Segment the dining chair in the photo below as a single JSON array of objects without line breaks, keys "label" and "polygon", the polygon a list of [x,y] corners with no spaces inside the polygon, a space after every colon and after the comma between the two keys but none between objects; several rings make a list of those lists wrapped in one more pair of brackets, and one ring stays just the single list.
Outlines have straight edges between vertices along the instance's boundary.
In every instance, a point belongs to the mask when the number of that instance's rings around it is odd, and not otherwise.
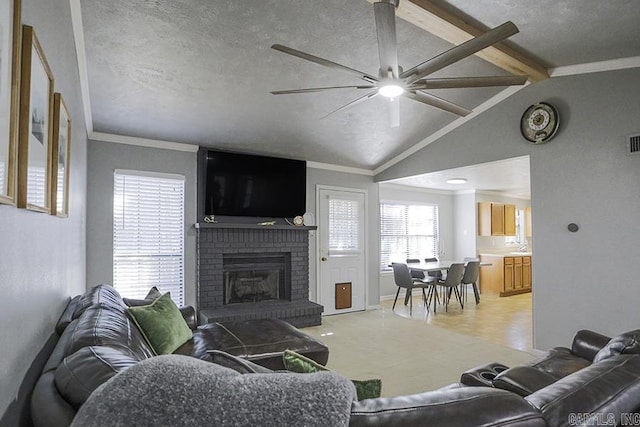
[{"label": "dining chair", "polygon": [[443,288],[443,299],[445,306],[445,311],[448,311],[448,306],[451,295],[453,293],[460,304],[462,309],[464,309],[464,305],[459,288],[464,274],[464,263],[453,263],[448,270],[446,280],[438,280],[435,284]]},{"label": "dining chair", "polygon": [[411,277],[419,279],[424,279],[425,275],[423,271],[419,270],[412,269],[410,268],[410,264],[415,263],[420,263],[420,259],[414,258],[409,258],[405,261],[409,266]]},{"label": "dining chair", "polygon": [[428,311],[427,298],[425,289],[431,286],[435,282],[428,283],[418,279],[412,278],[407,264],[399,263],[392,263],[392,265],[394,276],[394,280],[398,288],[392,308],[394,310],[401,289],[405,289],[409,298],[410,316],[412,313],[412,302],[411,293],[414,288],[418,288],[422,289],[423,300],[426,308]]},{"label": "dining chair", "polygon": [[463,295],[464,301],[466,304],[467,292],[467,285],[472,285],[474,293],[476,304],[479,304],[480,300],[479,293],[477,285],[479,274],[480,261],[470,261],[467,262],[464,270],[464,274],[461,281],[461,290]]},{"label": "dining chair", "polygon": [[[432,277],[437,280],[443,278],[443,274],[442,271],[437,271],[433,272],[428,272],[428,276]],[[427,263],[434,262],[438,262],[438,259],[434,257],[432,258],[425,258],[425,262]]]}]

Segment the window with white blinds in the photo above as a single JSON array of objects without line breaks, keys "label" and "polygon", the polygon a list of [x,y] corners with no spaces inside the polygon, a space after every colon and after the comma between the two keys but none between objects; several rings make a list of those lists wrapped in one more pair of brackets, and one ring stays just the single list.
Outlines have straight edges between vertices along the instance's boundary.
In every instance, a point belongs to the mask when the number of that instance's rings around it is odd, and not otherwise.
[{"label": "window with white blinds", "polygon": [[438,205],[426,205],[391,203],[380,203],[380,220],[381,226],[380,235],[381,243],[380,252],[381,256],[380,263],[381,270],[389,270],[388,265],[392,262],[404,262],[409,258],[426,258],[437,257],[439,227],[438,229]]},{"label": "window with white blinds", "polygon": [[357,253],[362,249],[359,246],[359,205],[356,200],[334,199],[329,199],[329,255]]},{"label": "window with white blinds", "polygon": [[156,286],[162,293],[169,292],[174,302],[179,306],[184,305],[184,177],[179,175],[161,174],[145,172],[116,170],[114,175],[113,248],[113,256],[114,286],[123,297],[134,298],[144,298],[152,286]]}]

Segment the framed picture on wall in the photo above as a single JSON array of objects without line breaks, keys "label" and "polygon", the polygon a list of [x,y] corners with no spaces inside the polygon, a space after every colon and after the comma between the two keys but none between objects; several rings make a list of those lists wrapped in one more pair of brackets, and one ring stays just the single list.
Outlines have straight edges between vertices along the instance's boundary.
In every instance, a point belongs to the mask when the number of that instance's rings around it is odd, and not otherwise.
[{"label": "framed picture on wall", "polygon": [[0,0],[0,203],[15,204],[16,194],[16,171],[19,95],[21,26],[20,25],[20,0]]},{"label": "framed picture on wall", "polygon": [[51,180],[52,186],[51,193],[52,197],[51,204],[51,214],[61,217],[67,217],[69,212],[68,202],[69,198],[70,155],[71,131],[71,120],[65,103],[60,93],[54,93],[53,120],[52,158],[51,167],[52,173]]},{"label": "framed picture on wall", "polygon": [[20,107],[18,156],[18,193],[17,201],[18,207],[49,213],[51,209],[51,187],[50,182],[52,150],[52,124],[51,117],[53,102],[53,76],[32,26],[23,25],[21,70]]}]

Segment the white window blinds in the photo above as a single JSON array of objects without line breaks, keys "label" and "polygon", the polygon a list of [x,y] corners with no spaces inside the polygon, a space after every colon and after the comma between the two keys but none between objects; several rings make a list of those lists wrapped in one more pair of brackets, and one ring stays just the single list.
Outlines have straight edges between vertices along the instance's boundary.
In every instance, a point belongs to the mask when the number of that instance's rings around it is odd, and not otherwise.
[{"label": "white window blinds", "polygon": [[179,307],[184,304],[184,176],[175,175],[116,170],[114,176],[114,203],[113,254],[114,286],[123,297],[134,298],[144,298],[152,286],[156,286],[162,292],[170,292],[173,300]]},{"label": "white window blinds", "polygon": [[438,241],[438,205],[423,205],[391,203],[381,203],[380,207],[381,227],[380,235],[381,243],[380,252],[381,256],[380,263],[381,270],[388,270],[390,262],[404,262],[409,258],[426,258],[437,257]]},{"label": "white window blinds", "polygon": [[359,208],[357,200],[333,199],[329,199],[329,254],[339,254],[356,253],[360,251],[359,244]]}]

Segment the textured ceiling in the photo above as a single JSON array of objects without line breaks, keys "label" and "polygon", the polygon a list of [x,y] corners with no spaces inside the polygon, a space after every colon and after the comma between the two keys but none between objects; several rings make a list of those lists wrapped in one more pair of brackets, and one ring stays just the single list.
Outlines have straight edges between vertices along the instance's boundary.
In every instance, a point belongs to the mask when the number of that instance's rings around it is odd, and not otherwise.
[{"label": "textured ceiling", "polygon": [[[372,5],[365,0],[238,0],[234,1],[156,0],[81,0],[93,124],[96,132],[205,145],[230,150],[289,157],[318,162],[372,169],[391,159],[457,118],[453,115],[410,100],[401,99],[401,127],[390,128],[385,100],[377,98],[321,120],[322,116],[361,95],[351,91],[275,96],[268,92],[275,90],[362,83],[357,79],[270,49],[271,44],[279,43],[376,75],[378,71],[378,53]],[[491,28],[511,19],[522,31],[510,39],[511,45],[540,59],[546,65],[558,66],[640,55],[640,3],[636,0],[590,0],[536,1],[473,1],[453,0],[445,4]],[[398,18],[399,63],[406,69],[451,48],[450,44]],[[473,56],[438,72],[434,77],[455,76],[503,75],[507,73]],[[501,88],[431,91],[435,94],[472,109],[499,92]]]}]

